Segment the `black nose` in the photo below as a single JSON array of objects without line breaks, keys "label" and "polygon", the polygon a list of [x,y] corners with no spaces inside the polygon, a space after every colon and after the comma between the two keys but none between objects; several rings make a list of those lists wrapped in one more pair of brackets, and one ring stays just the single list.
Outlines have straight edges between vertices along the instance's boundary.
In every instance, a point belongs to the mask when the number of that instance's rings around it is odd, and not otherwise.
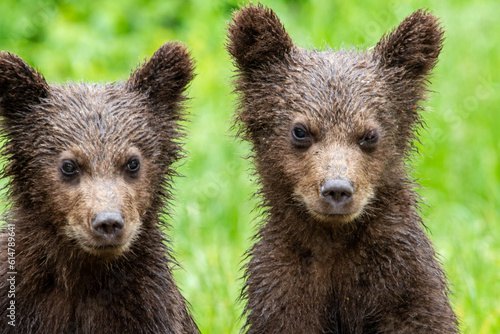
[{"label": "black nose", "polygon": [[321,195],[324,199],[333,204],[338,205],[344,205],[348,203],[351,199],[353,195],[354,190],[350,182],[345,180],[337,179],[332,179],[324,181],[320,188]]},{"label": "black nose", "polygon": [[123,218],[121,214],[117,213],[98,213],[93,219],[91,223],[93,230],[102,236],[111,239],[118,237],[123,231],[125,223]]}]

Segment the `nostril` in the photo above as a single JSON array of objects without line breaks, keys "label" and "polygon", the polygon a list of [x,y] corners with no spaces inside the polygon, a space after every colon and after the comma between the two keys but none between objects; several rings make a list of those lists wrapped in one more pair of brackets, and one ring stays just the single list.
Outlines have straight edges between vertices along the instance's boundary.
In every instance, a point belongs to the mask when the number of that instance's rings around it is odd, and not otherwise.
[{"label": "nostril", "polygon": [[96,215],[93,219],[91,223],[93,230],[102,236],[109,238],[114,238],[119,236],[122,232],[124,228],[125,223],[123,218],[121,214],[112,212],[110,213],[100,213]]},{"label": "nostril", "polygon": [[354,188],[352,187],[351,183],[345,180],[337,179],[332,179],[324,182],[320,188],[321,195],[325,199],[336,204],[345,204],[350,201],[352,197],[354,192]]}]

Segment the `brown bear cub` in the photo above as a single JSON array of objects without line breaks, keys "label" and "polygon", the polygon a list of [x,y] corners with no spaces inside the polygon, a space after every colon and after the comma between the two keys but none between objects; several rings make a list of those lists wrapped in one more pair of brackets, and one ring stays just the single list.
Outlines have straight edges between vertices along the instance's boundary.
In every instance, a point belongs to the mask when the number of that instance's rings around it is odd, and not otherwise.
[{"label": "brown bear cub", "polygon": [[450,306],[446,279],[418,213],[418,197],[405,169],[405,161],[411,151],[416,132],[421,125],[420,102],[425,99],[428,76],[442,48],[443,32],[436,18],[420,9],[408,17],[392,32],[382,38],[375,47],[364,52],[342,50],[332,51],[306,50],[295,46],[274,12],[261,6],[248,5],[235,14],[229,28],[228,49],[235,61],[237,69],[236,91],[241,95],[237,123],[240,127],[240,136],[251,143],[267,219],[257,234],[258,240],[250,251],[243,297],[247,299],[245,329],[251,333],[457,333],[457,320]]},{"label": "brown bear cub", "polygon": [[171,178],[175,174],[171,166],[182,154],[178,139],[181,134],[178,123],[183,117],[184,90],[193,77],[193,64],[190,56],[184,47],[174,42],[163,45],[150,60],[136,70],[127,81],[108,84],[86,84],[48,85],[42,75],[16,56],[6,52],[0,53],[0,111],[3,134],[3,154],[8,161],[2,175],[9,179],[9,198],[13,202],[1,232],[0,300],[2,333],[198,333],[197,328],[171,274],[174,263],[168,247],[168,240],[162,231],[164,227],[165,201],[169,199]]}]

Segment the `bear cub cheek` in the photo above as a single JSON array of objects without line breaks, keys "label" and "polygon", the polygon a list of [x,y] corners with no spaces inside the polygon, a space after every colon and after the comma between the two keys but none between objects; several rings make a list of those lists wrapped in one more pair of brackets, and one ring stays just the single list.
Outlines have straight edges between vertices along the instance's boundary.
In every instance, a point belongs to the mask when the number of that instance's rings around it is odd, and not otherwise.
[{"label": "bear cub cheek", "polygon": [[142,225],[141,220],[150,204],[150,196],[149,186],[145,175],[147,162],[142,159],[139,154],[130,154],[122,162],[90,168],[85,160],[74,157],[68,158],[67,154],[61,160],[57,171],[58,175],[55,182],[58,189],[58,195],[54,199],[54,205],[58,206],[64,217],[63,232],[66,237],[76,243],[78,247],[91,254],[107,258],[117,257],[125,252],[133,245],[135,238],[139,235]]}]

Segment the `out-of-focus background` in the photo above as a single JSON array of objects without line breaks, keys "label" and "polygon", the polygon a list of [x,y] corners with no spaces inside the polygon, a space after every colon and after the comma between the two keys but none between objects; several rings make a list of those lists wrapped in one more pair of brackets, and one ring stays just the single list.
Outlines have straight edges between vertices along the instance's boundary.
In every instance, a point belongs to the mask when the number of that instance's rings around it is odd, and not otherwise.
[{"label": "out-of-focus background", "polygon": [[[202,333],[238,333],[244,320],[239,318],[244,304],[237,301],[242,284],[240,269],[257,223],[256,200],[250,198],[256,191],[251,174],[251,161],[243,159],[249,152],[249,146],[235,139],[230,123],[235,104],[231,81],[233,66],[224,48],[227,21],[241,2],[232,0],[155,0],[149,1],[77,0],[1,0],[0,5],[0,49],[13,52],[41,71],[49,82],[84,81],[114,81],[127,79],[132,69],[168,40],[181,40],[188,46],[196,60],[196,77],[189,90],[190,103],[186,142],[187,158],[178,167],[184,177],[175,179],[176,194],[170,230],[177,259],[183,267],[174,273],[185,296],[191,303],[194,315]],[[355,46],[364,49],[375,45],[381,36],[418,8],[428,8],[440,18],[447,31],[445,45],[432,80],[432,94],[427,104],[430,112],[425,114],[427,130],[421,132],[420,155],[413,158],[414,175],[423,187],[419,191],[427,203],[422,213],[452,284],[454,308],[461,319],[461,327],[464,333],[500,333],[500,34],[500,2],[493,0],[396,1],[270,0],[262,2],[276,11],[295,42],[301,47],[336,48]]]}]

